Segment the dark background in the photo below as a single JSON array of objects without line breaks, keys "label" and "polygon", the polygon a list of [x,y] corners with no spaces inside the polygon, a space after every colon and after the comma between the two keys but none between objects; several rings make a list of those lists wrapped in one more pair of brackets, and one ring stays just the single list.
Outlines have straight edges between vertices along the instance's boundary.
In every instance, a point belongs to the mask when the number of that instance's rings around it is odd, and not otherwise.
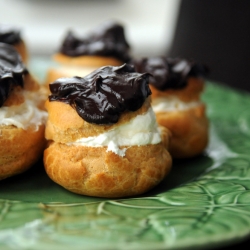
[{"label": "dark background", "polygon": [[[210,68],[210,73],[208,78],[215,81],[220,82],[239,90],[244,90],[250,93],[250,0],[182,0],[172,47],[167,56],[176,57],[182,57],[204,63]],[[217,249],[245,249],[250,246],[250,237],[240,242],[224,247]]]},{"label": "dark background", "polygon": [[209,79],[225,83],[235,88],[250,91],[250,0],[182,0],[172,47],[169,52],[168,56],[176,57],[180,56],[207,64],[211,71],[209,75]]}]

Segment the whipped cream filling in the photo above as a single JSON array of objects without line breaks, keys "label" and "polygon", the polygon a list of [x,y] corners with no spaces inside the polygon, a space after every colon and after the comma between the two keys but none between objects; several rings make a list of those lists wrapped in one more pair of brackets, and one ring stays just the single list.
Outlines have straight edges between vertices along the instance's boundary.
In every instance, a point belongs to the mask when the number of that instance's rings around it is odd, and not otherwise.
[{"label": "whipped cream filling", "polygon": [[154,98],[152,101],[152,107],[155,113],[156,112],[172,111],[179,110],[186,110],[197,107],[198,106],[202,104],[202,102],[200,101],[182,102],[179,98],[175,97],[167,97],[169,98],[164,97],[160,97],[158,98]]},{"label": "whipped cream filling", "polygon": [[19,128],[21,128],[25,130],[30,129],[37,131],[39,127],[40,126],[46,122],[48,116],[46,111],[41,110],[36,106],[39,102],[40,98],[37,93],[32,92],[28,91],[25,91],[24,94],[25,101],[21,104],[19,105],[15,105],[8,107],[4,106],[0,108],[0,125],[13,125]]},{"label": "whipped cream filling", "polygon": [[[149,108],[147,112],[141,115],[137,116],[127,123],[123,124],[97,136],[84,138],[81,138],[75,141],[76,142],[67,143],[67,145],[73,145],[95,147],[100,147],[107,146],[107,151],[111,151],[121,156],[125,156],[126,149],[131,146],[139,146],[151,144],[157,144],[161,142],[161,134],[156,121],[155,115],[152,109],[153,108]],[[125,146],[125,148],[120,148],[121,146]]]}]

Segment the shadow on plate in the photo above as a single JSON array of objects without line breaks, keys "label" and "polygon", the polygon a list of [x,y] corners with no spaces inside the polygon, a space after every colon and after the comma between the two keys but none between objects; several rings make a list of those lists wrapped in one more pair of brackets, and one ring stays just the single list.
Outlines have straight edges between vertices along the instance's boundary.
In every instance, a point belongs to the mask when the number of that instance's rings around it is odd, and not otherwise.
[{"label": "shadow on plate", "polygon": [[212,159],[203,154],[196,157],[189,159],[182,159],[174,160],[173,163],[172,169],[169,175],[155,188],[146,194],[148,196],[156,195],[185,184],[194,180],[200,176],[211,166],[213,162]]},{"label": "shadow on plate", "polygon": [[[5,200],[14,200],[30,202],[48,203],[53,202],[76,203],[80,203],[97,202],[107,200],[103,198],[99,198],[77,195],[66,190],[52,181],[47,175],[44,169],[42,159],[30,169],[24,173],[1,181],[0,184],[0,199]],[[199,156],[191,159],[179,160],[174,160],[172,169],[169,175],[155,188],[142,196],[149,196],[156,195],[184,184],[193,180],[205,172],[205,170],[211,166],[212,160],[204,155]]]}]

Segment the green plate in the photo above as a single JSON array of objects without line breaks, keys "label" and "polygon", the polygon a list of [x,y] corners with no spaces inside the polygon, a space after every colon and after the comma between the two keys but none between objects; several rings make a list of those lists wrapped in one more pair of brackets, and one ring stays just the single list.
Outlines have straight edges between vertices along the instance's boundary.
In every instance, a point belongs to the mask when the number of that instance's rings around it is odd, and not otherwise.
[{"label": "green plate", "polygon": [[221,246],[241,241],[250,234],[250,112],[250,95],[238,92],[221,85],[207,82],[206,88],[203,98],[206,101],[210,120],[210,143],[204,154],[190,160],[174,161],[172,172],[162,183],[150,192],[138,197],[123,199],[105,199],[82,196],[70,193],[54,183],[46,176],[41,159],[33,168],[23,174],[0,182],[0,249],[30,249],[34,250],[55,249],[139,249],[180,249],[209,248]]}]

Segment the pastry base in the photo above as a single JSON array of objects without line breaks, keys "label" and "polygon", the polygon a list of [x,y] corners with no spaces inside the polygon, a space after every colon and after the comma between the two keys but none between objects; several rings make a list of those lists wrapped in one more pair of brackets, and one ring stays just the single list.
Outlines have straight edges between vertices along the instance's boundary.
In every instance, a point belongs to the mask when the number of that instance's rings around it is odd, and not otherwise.
[{"label": "pastry base", "polygon": [[209,123],[207,118],[205,114],[205,106],[206,105],[202,104],[194,108],[186,110],[168,111],[164,112],[157,112],[156,115],[157,122],[161,125],[169,129],[172,135],[171,140],[169,151],[173,158],[189,158],[198,155],[203,152],[206,147],[208,143],[209,135]]},{"label": "pastry base", "polygon": [[10,126],[0,125],[0,180],[7,178],[11,176],[19,174],[25,171],[31,167],[40,157],[45,147],[45,141],[44,134],[45,126],[40,126],[37,131],[29,130],[25,130],[18,128],[14,126]]},{"label": "pastry base", "polygon": [[59,53],[58,53],[53,56],[53,60],[61,64],[63,64],[73,66],[73,65],[76,66],[93,67],[98,68],[104,66],[110,65],[115,66],[119,66],[123,64],[123,62],[113,57],[98,56],[92,55],[84,55],[80,56],[72,57]]},{"label": "pastry base", "polygon": [[152,94],[151,96],[152,100],[159,97],[167,98],[169,97],[173,97],[173,96],[179,99],[184,102],[198,101],[200,100],[200,96],[204,88],[204,80],[201,78],[190,77],[188,80],[188,83],[186,87],[185,88],[177,89],[169,89],[162,91],[157,89],[152,85],[150,85],[150,88],[152,92]]},{"label": "pastry base", "polygon": [[14,45],[13,45],[16,50],[17,50],[21,57],[23,62],[26,64],[27,64],[29,56],[28,57],[28,53],[26,45],[22,39],[20,42]]},{"label": "pastry base", "polygon": [[107,152],[105,147],[68,146],[64,144],[52,142],[44,152],[44,163],[45,169],[49,177],[55,182],[72,192],[83,195],[91,196],[112,198],[132,196],[138,195],[146,192],[154,187],[169,173],[172,162],[171,157],[168,152],[162,144],[142,146],[132,146],[127,149],[125,157],[121,157],[112,152]]}]

